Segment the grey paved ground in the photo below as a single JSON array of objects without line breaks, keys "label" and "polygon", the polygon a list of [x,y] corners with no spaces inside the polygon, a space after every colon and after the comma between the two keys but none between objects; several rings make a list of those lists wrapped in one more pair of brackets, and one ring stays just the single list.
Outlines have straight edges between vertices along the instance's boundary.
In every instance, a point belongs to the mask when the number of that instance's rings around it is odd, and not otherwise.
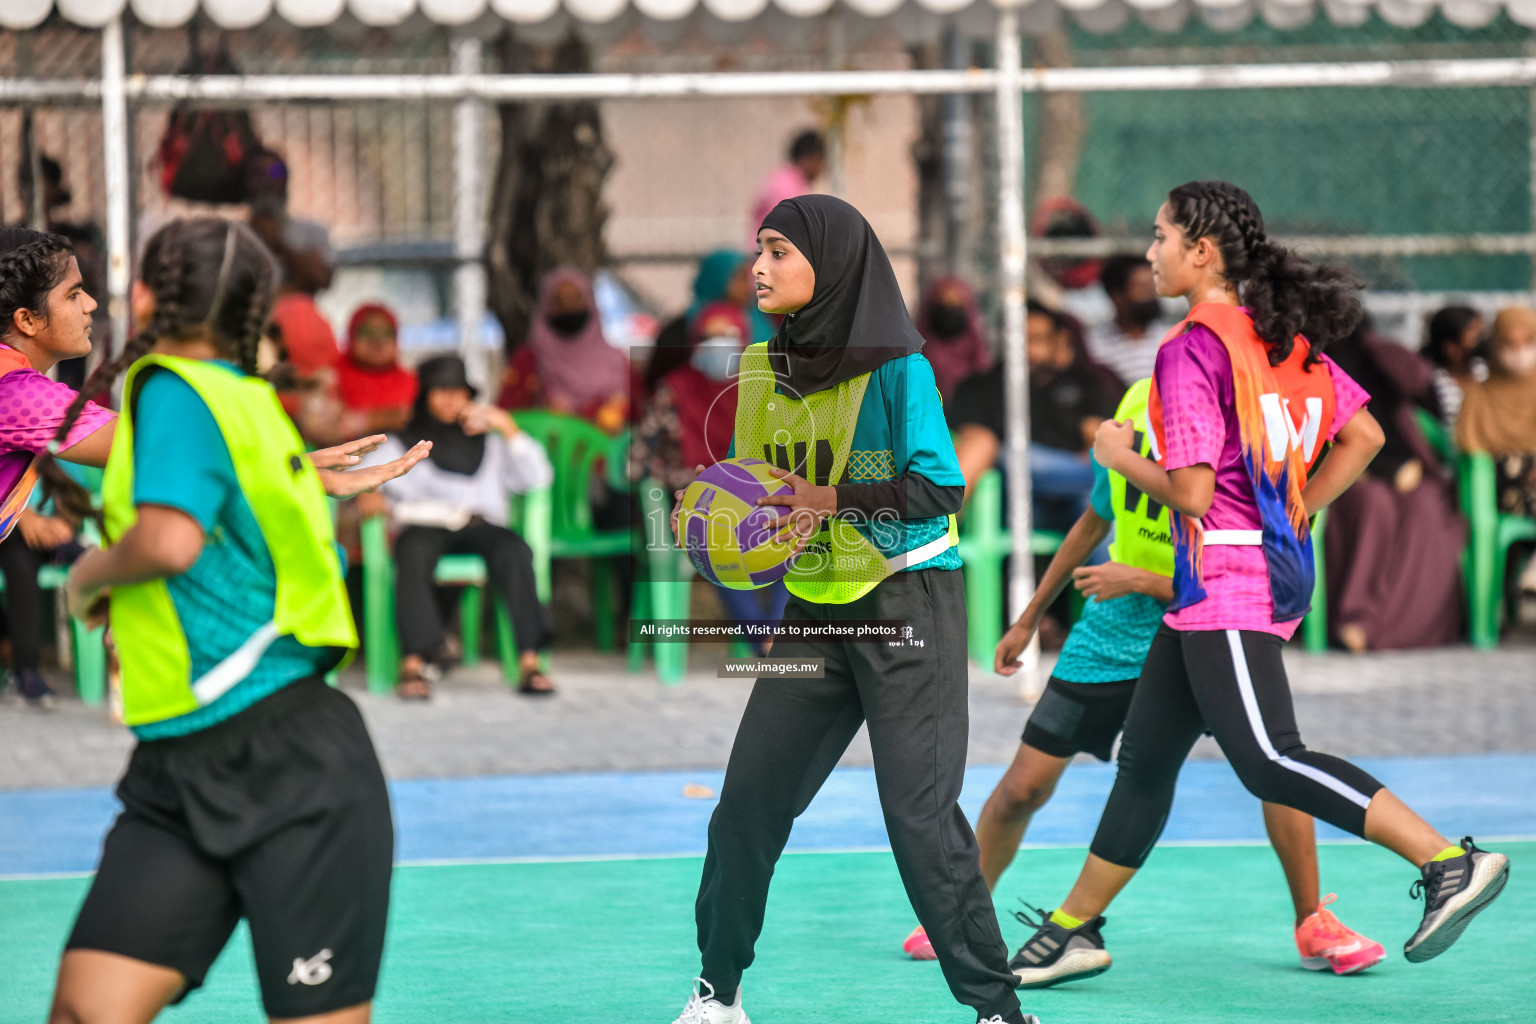
[{"label": "grey paved ground", "polygon": [[[556,653],[554,676],[562,691],[552,700],[531,700],[510,695],[488,668],[457,673],[442,685],[431,704],[411,705],[361,692],[361,677],[352,671],[343,682],[362,706],[388,771],[399,778],[569,771],[646,770],[723,767],[751,683],[714,679],[713,660],[696,652],[693,671],[680,687],[662,687],[651,674],[628,675],[620,659],[573,651]],[[1365,656],[1287,654],[1303,734],[1312,747],[1344,755],[1450,754],[1501,751],[1536,751],[1536,646],[1526,641],[1489,653],[1462,648]],[[66,698],[55,713],[43,714],[13,705],[0,705],[0,789],[105,785],[121,772],[132,738],[103,714]],[[1019,697],[1017,683],[972,668],[970,759],[975,763],[1002,763],[1011,757],[1030,705]],[[869,764],[869,748],[861,733],[844,760],[846,764]],[[1196,756],[1220,756],[1207,740]]]}]

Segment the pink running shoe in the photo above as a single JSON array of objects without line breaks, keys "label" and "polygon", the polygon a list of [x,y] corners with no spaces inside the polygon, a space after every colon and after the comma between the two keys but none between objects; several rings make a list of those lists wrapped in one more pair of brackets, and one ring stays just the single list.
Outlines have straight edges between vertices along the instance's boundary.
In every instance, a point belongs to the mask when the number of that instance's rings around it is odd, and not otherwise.
[{"label": "pink running shoe", "polygon": [[1317,911],[1305,919],[1294,931],[1302,966],[1309,970],[1322,970],[1330,968],[1338,975],[1358,973],[1381,962],[1386,954],[1382,945],[1355,932],[1341,923],[1327,907],[1337,899],[1336,894],[1328,894],[1319,904]]},{"label": "pink running shoe", "polygon": [[906,939],[903,944],[903,950],[915,960],[925,961],[937,959],[936,954],[922,926],[918,926]]}]

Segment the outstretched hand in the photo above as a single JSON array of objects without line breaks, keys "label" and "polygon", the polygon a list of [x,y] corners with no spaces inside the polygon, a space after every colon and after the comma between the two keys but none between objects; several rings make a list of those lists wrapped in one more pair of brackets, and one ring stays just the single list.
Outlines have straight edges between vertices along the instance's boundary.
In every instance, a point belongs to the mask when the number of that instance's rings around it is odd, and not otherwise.
[{"label": "outstretched hand", "polygon": [[311,461],[317,469],[345,469],[356,465],[363,456],[377,449],[387,439],[385,434],[375,434],[336,446],[314,450],[309,456]]},{"label": "outstretched hand", "polygon": [[[356,465],[358,454],[373,450],[384,439],[380,434],[348,444],[311,453],[327,494],[335,498],[344,499],[375,490],[384,483],[402,476],[429,455],[433,444],[428,441],[420,441],[399,458],[381,465],[358,469],[344,470],[328,467],[342,465]],[[338,457],[344,460],[324,466],[316,456]]]}]

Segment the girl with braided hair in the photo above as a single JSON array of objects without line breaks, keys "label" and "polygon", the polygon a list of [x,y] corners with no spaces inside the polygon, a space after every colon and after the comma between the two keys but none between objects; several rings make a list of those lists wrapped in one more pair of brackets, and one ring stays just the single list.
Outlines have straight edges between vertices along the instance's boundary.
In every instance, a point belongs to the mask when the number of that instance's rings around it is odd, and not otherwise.
[{"label": "girl with braided hair", "polygon": [[[1158,353],[1149,402],[1152,458],[1139,454],[1131,422],[1110,420],[1100,428],[1093,453],[1100,464],[1173,512],[1174,595],[1146,658],[1127,713],[1115,783],[1081,874],[1064,903],[1040,920],[1013,962],[1034,986],[1100,974],[1112,964],[1100,932],[1104,910],[1145,861],[1166,823],[1180,766],[1202,732],[1211,732],[1246,788],[1261,800],[1293,808],[1397,852],[1421,871],[1411,893],[1426,898],[1422,922],[1403,949],[1409,961],[1423,962],[1444,952],[1507,882],[1508,857],[1476,848],[1469,838],[1454,846],[1370,775],[1346,761],[1305,748],[1297,727],[1280,649],[1307,611],[1315,579],[1309,520],[1354,482],[1382,445],[1383,433],[1364,407],[1369,397],[1321,351],[1356,327],[1362,315],[1354,280],[1345,270],[1313,264],[1267,239],[1260,211],[1246,192],[1225,182],[1193,182],[1174,189],[1157,213],[1149,259],[1160,296],[1186,298],[1191,312],[1166,337]],[[1328,441],[1328,454],[1308,477]],[[1341,931],[1340,945],[1359,939]]]},{"label": "girl with braided hair", "polygon": [[[61,459],[100,467],[104,464],[111,439],[112,413],[93,404],[83,407],[68,432],[58,434],[67,407],[74,401],[76,392],[44,375],[58,362],[90,353],[91,314],[97,305],[84,290],[81,273],[70,243],[63,237],[22,228],[0,229],[0,570],[6,577],[6,630],[12,642],[11,677],[15,692],[33,707],[51,708],[54,694],[38,669],[42,602],[37,583],[38,568],[69,544],[89,507],[88,497],[46,454],[58,435]],[[40,481],[42,494],[53,499],[54,511],[46,515],[33,506]]]},{"label": "girl with braided hair", "polygon": [[[148,1021],[199,985],[242,916],[249,922],[265,1009],[274,1018],[351,1024],[368,1020],[383,943],[393,847],[389,802],[376,754],[355,704],[323,679],[357,643],[321,475],[268,383],[254,376],[257,344],[273,302],[276,268],[258,238],[243,224],[204,219],[172,222],[149,240],[132,298],[139,332],[120,358],[93,376],[85,391],[103,387],[130,365],[103,485],[106,548],[83,555],[67,581],[71,611],[96,619],[106,596],[123,675],[123,716],[139,740],[117,792],[125,807],[105,841],[102,860],[62,957],[51,1020],[59,1022]],[[423,443],[391,466],[341,475],[360,490],[392,478],[426,455]],[[346,464],[379,437],[331,451],[322,461]],[[83,394],[60,430],[69,431]]]}]

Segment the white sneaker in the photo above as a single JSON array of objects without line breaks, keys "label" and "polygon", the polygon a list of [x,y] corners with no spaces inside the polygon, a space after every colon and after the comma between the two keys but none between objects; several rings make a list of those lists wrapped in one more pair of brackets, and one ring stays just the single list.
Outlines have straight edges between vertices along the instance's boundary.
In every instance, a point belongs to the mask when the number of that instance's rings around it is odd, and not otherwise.
[{"label": "white sneaker", "polygon": [[741,1005],[742,997],[739,985],[734,1004],[727,1006],[715,998],[712,985],[702,978],[694,978],[693,992],[683,1010],[672,1024],[751,1024]]},{"label": "white sneaker", "polygon": [[[1001,1015],[993,1015],[992,1017],[983,1019],[978,1017],[977,1024],[1007,1024]],[[1040,1024],[1039,1018],[1031,1014],[1025,1014],[1024,1017],[1025,1024]]]}]

